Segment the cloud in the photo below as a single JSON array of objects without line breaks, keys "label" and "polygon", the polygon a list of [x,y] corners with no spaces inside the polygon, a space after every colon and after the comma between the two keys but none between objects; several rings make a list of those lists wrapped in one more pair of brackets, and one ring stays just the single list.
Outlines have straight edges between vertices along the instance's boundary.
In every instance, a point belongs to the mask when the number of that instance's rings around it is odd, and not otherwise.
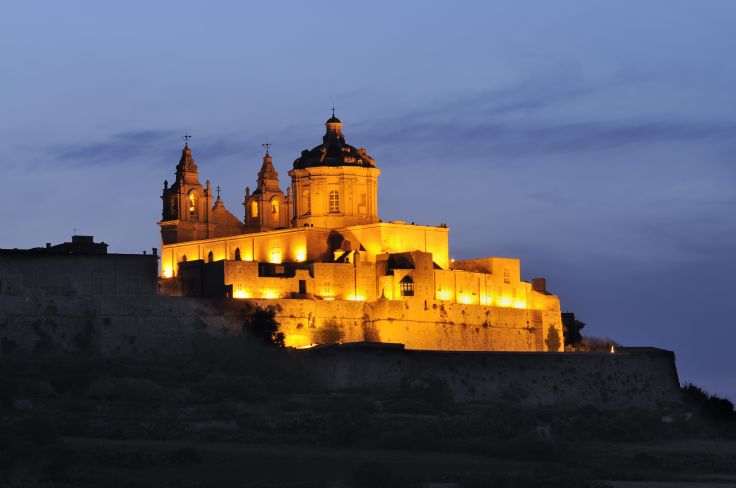
[{"label": "cloud", "polygon": [[172,141],[176,140],[176,132],[169,130],[143,130],[114,134],[106,141],[102,142],[56,145],[49,148],[56,159],[72,165],[101,165],[112,164],[122,161],[129,161],[133,159],[151,160],[161,155],[162,149],[170,146]]},{"label": "cloud", "polygon": [[640,146],[661,143],[680,143],[710,141],[728,142],[736,136],[736,120],[697,120],[687,117],[665,117],[661,115],[642,113],[635,117],[618,118],[606,115],[605,109],[588,116],[576,112],[585,97],[592,97],[591,107],[611,96],[608,91],[641,81],[643,77],[620,77],[596,84],[572,80],[521,83],[508,88],[479,93],[386,119],[357,126],[356,136],[382,146],[421,145],[421,153],[449,152],[466,156],[485,156],[489,155],[514,156],[579,153],[630,146]]}]

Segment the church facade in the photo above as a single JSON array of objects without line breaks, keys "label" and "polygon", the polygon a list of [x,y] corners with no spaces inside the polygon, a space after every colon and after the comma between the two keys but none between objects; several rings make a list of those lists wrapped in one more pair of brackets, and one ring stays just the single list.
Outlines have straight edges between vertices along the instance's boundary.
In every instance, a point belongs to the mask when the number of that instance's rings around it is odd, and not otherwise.
[{"label": "church facade", "polygon": [[226,209],[218,194],[214,202],[210,182],[200,184],[198,168],[187,143],[183,149],[173,185],[164,182],[162,218],[159,223],[162,238],[161,269],[162,290],[171,294],[226,297],[277,306],[277,317],[288,346],[305,347],[324,342],[327,336],[345,342],[361,341],[398,342],[411,349],[453,350],[562,351],[562,329],[559,298],[546,290],[545,279],[521,280],[519,259],[494,257],[466,260],[450,260],[447,227],[381,221],[378,210],[378,178],[381,172],[365,149],[347,145],[340,120],[333,115],[327,122],[322,144],[301,153],[288,173],[290,180],[284,193],[267,146],[254,190],[245,189],[242,220]]}]

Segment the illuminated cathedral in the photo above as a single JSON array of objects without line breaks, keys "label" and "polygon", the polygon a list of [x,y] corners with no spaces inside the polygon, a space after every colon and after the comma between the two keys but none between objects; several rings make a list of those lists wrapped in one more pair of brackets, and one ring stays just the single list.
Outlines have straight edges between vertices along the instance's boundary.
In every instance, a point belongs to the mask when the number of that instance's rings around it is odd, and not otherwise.
[{"label": "illuminated cathedral", "polygon": [[519,259],[492,257],[451,261],[448,246],[448,227],[380,220],[378,209],[378,178],[382,171],[365,149],[347,145],[341,121],[334,115],[325,122],[326,130],[321,143],[294,160],[284,194],[267,145],[254,190],[245,187],[242,220],[226,209],[218,194],[214,201],[210,182],[200,184],[199,171],[187,142],[183,148],[173,184],[164,181],[161,227],[162,244],[161,261],[162,291],[172,295],[224,297],[277,306],[277,319],[290,347],[306,347],[318,344],[326,326],[336,330],[341,342],[366,341],[400,343],[411,349],[509,351],[562,351],[562,331],[559,298],[547,291],[544,279],[521,281]]}]

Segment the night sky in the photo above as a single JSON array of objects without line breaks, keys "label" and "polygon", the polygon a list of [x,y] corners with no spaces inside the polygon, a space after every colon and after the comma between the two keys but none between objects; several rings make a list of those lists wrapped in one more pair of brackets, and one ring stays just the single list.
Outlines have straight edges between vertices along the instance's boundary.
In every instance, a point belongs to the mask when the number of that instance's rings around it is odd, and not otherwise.
[{"label": "night sky", "polygon": [[242,219],[244,186],[253,188],[267,137],[285,191],[288,169],[301,150],[319,144],[333,102],[350,145],[366,147],[381,169],[378,210],[383,219],[450,225],[452,257],[509,256],[522,258],[522,277],[545,276],[564,307],[586,323],[585,334],[612,338],[626,345],[650,345],[675,350],[681,378],[736,400],[736,291],[736,89],[736,1],[629,1],[615,2],[252,2],[40,2],[5,3],[0,14],[0,171],[4,191],[0,247],[28,247],[68,241],[74,227],[110,244],[112,252],[136,252],[160,246],[158,225],[163,179],[172,181],[186,129],[194,136],[191,143],[202,181],[222,186],[226,206]]}]

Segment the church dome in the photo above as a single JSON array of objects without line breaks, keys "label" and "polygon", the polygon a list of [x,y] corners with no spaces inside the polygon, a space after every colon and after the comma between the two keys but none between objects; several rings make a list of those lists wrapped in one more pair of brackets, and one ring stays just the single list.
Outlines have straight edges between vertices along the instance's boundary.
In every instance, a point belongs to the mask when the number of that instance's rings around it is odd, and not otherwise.
[{"label": "church dome", "polygon": [[362,148],[358,149],[346,143],[345,138],[342,132],[342,123],[333,113],[332,117],[325,122],[326,132],[323,138],[323,143],[310,150],[303,150],[301,156],[293,162],[293,169],[302,169],[311,167],[332,166],[352,166],[375,167],[375,161],[367,154],[366,150]]}]

